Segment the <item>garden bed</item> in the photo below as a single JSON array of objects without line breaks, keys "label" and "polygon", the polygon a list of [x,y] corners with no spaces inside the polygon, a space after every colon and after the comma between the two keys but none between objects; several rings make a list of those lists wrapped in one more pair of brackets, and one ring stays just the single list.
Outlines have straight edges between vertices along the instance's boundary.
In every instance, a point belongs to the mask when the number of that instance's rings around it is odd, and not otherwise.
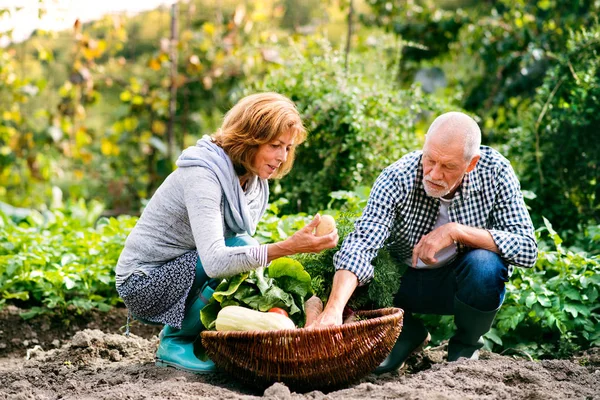
[{"label": "garden bed", "polygon": [[587,399],[600,398],[600,348],[595,348],[569,360],[547,360],[536,362],[526,359],[483,352],[481,361],[443,362],[445,346],[430,349],[410,360],[409,370],[404,374],[390,373],[379,376],[370,375],[349,388],[327,393],[315,391],[303,394],[291,393],[283,384],[275,384],[262,393],[243,385],[225,374],[195,375],[168,368],[155,367],[153,361],[159,328],[135,324],[132,329],[133,334],[128,338],[121,333],[126,317],[125,310],[118,309],[110,313],[91,313],[81,316],[72,315],[68,323],[40,316],[27,321],[20,320],[18,308],[8,307],[0,313],[1,343],[5,345],[0,351],[0,398],[31,399],[116,399],[174,398],[241,399],[267,398],[278,399],[381,399],[385,398],[490,399],[555,399],[570,398]]}]

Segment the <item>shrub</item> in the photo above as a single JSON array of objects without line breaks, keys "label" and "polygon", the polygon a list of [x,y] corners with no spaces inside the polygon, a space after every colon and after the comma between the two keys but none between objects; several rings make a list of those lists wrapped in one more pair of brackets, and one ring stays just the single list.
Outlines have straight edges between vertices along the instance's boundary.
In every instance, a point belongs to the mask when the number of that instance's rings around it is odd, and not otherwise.
[{"label": "shrub", "polygon": [[[526,108],[521,109],[520,120],[522,127],[514,130],[515,135],[510,144],[512,151],[520,160],[521,167],[518,171],[523,185],[537,195],[530,203],[536,224],[541,224],[541,213],[553,222],[559,231],[577,229],[600,222],[600,143],[597,139],[597,128],[600,124],[598,105],[600,101],[600,25],[596,24],[593,28],[572,34],[565,52],[559,56],[558,64],[550,70],[542,86],[537,92],[532,104]],[[523,147],[536,151],[523,153]]]},{"label": "shrub", "polygon": [[[441,107],[415,87],[410,90],[395,90],[382,75],[370,75],[360,71],[358,62],[352,61],[348,71],[344,71],[344,58],[340,53],[329,48],[327,43],[320,42],[314,54],[291,56],[283,67],[271,71],[254,89],[277,91],[290,97],[296,104],[309,131],[307,142],[298,148],[296,164],[290,174],[273,186],[272,197],[277,198],[279,193],[284,193],[289,203],[281,208],[284,213],[311,212],[324,208],[329,199],[329,193],[340,190],[350,190],[361,185],[370,186],[383,168],[395,161],[406,153],[419,147],[420,137],[431,112],[438,114]],[[360,55],[361,59],[378,57],[376,51]]]}]

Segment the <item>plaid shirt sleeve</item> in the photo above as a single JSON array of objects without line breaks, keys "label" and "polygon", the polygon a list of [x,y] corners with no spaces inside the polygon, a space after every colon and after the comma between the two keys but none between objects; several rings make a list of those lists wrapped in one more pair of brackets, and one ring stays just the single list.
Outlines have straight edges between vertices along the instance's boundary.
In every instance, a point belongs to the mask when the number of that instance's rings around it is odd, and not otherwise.
[{"label": "plaid shirt sleeve", "polygon": [[500,177],[499,189],[492,214],[491,229],[488,229],[499,250],[502,257],[510,264],[525,267],[531,267],[535,264],[537,257],[537,243],[535,238],[533,225],[524,202],[519,182],[510,164],[508,164]]},{"label": "plaid shirt sleeve", "polygon": [[336,270],[348,270],[354,273],[357,277],[360,285],[365,285],[374,277],[374,269],[371,262],[388,237],[394,220],[396,206],[403,197],[403,189],[399,180],[394,178],[394,171],[389,167],[383,171],[374,184],[367,204],[361,217],[356,221],[354,231],[347,236],[338,252],[334,255],[334,265]]}]

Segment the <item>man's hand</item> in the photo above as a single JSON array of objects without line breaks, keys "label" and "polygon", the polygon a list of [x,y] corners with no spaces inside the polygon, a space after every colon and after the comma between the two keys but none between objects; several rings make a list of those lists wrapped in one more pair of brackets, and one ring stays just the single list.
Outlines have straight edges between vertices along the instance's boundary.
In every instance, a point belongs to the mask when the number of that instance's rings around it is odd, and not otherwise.
[{"label": "man's hand", "polygon": [[324,310],[308,328],[314,328],[338,325],[342,324],[342,318],[343,310],[347,302],[358,285],[358,281],[357,277],[354,273],[347,270],[338,270],[335,274],[330,295]]},{"label": "man's hand", "polygon": [[310,329],[322,327],[331,326],[342,325],[342,312],[337,312],[331,309],[325,309],[311,324],[306,327]]},{"label": "man's hand", "polygon": [[488,230],[479,228],[471,227],[454,222],[450,222],[435,229],[428,234],[422,237],[413,250],[412,263],[412,267],[415,268],[419,259],[424,263],[429,265],[437,262],[435,255],[437,252],[457,242],[469,247],[485,249],[499,254],[499,250]]},{"label": "man's hand", "polygon": [[435,229],[428,234],[423,236],[414,248],[413,250],[412,263],[412,267],[415,268],[419,259],[426,264],[433,264],[437,262],[435,256],[437,252],[453,244],[458,238],[458,231],[461,226],[457,223],[450,222]]}]

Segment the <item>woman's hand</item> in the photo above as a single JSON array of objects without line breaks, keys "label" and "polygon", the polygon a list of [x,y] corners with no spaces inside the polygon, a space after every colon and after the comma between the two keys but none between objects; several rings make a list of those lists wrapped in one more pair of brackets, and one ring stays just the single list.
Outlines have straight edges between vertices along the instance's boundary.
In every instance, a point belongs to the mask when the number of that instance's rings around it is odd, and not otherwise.
[{"label": "woman's hand", "polygon": [[321,236],[316,236],[314,232],[321,220],[321,217],[318,213],[311,222],[283,242],[288,244],[290,248],[294,250],[294,253],[317,253],[323,250],[336,247],[339,240],[337,229],[335,229],[329,234]]},{"label": "woman's hand", "polygon": [[267,260],[269,262],[278,258],[300,253],[317,253],[324,250],[336,247],[339,240],[337,229],[329,234],[322,236],[316,236],[314,232],[320,222],[321,218],[318,213],[313,220],[303,228],[298,231],[286,240],[273,244],[269,244]]}]

